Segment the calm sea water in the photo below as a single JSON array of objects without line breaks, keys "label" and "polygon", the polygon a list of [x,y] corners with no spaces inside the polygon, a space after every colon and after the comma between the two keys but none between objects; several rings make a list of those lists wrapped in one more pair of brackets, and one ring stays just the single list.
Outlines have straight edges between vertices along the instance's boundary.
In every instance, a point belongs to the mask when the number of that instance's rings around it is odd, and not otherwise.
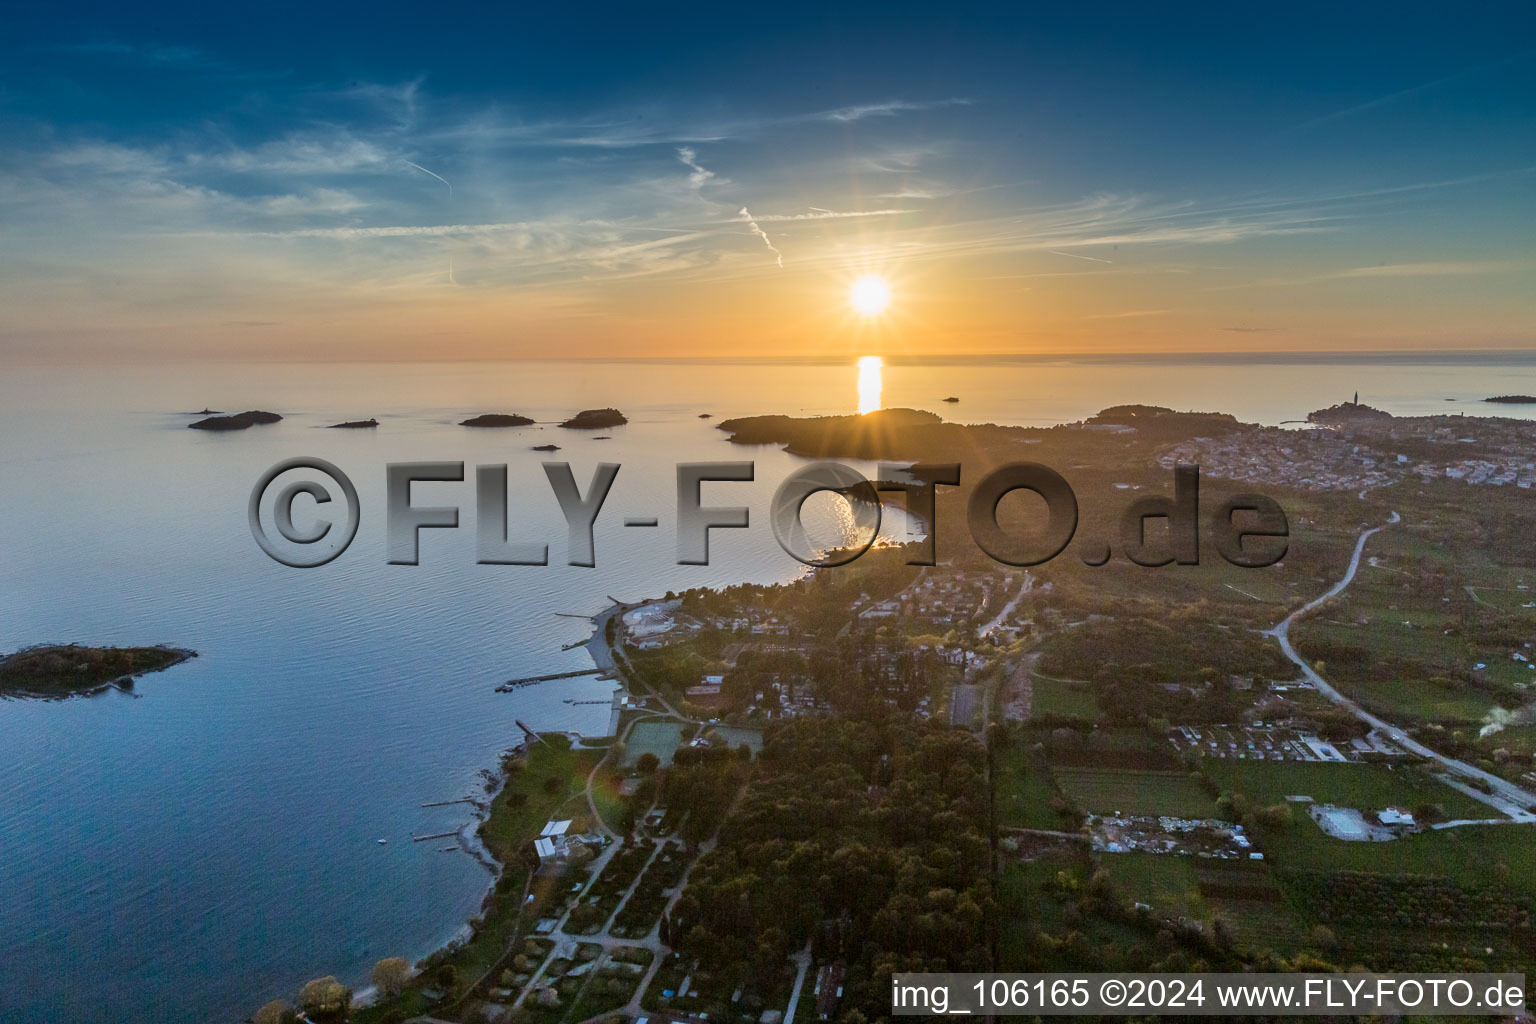
[{"label": "calm sea water", "polygon": [[[612,597],[635,599],[689,586],[792,579],[801,568],[778,549],[765,522],[769,495],[799,461],[771,448],[736,449],[699,414],[844,413],[858,408],[857,372],[849,366],[708,363],[537,363],[493,365],[10,368],[0,383],[0,651],[43,642],[185,645],[200,658],[140,681],[136,693],[65,702],[0,702],[0,1019],[7,1021],[229,1022],[327,972],[359,985],[380,956],[419,956],[452,937],[477,910],[490,876],[472,856],[409,838],[466,823],[467,807],[420,807],[480,790],[479,773],[518,738],[513,718],[551,729],[605,731],[607,708],[568,702],[606,697],[611,687],[590,677],[495,695],[492,687],[510,677],[589,667],[585,652],[560,648],[587,635],[587,624],[554,612],[594,613]],[[1532,415],[1532,409],[1481,404],[1487,394],[1536,391],[1536,367],[1529,359],[1462,357],[1392,361],[1030,360],[886,366],[882,402],[928,408],[960,421],[1039,424],[1076,420],[1109,405],[1134,401],[1232,413],[1275,424],[1353,396],[1393,412]],[[422,485],[416,500],[460,505],[463,529],[424,532],[419,567],[385,564],[382,505],[384,463],[420,459],[510,463],[514,528],[551,545],[551,567],[475,566],[472,483]],[[253,481],[276,460],[312,454],[336,463],[356,480],[364,511],[357,542],[333,564],[309,572],[282,568],[256,550],[244,508]],[[676,461],[755,458],[758,481],[706,492],[706,501],[752,506],[754,528],[713,534],[711,567],[675,566],[671,519]],[[564,567],[564,526],[538,462],[569,460],[583,488],[597,460],[623,464],[597,531],[597,569]],[[609,404],[631,416],[607,441],[552,426],[476,432],[455,424],[475,412],[518,411],[546,422]],[[284,422],[224,436],[186,430],[185,409],[281,411]],[[329,422],[377,416],[376,431],[319,430]],[[624,530],[623,515],[658,515],[658,530]],[[555,457],[527,450],[540,442],[562,445]]]}]

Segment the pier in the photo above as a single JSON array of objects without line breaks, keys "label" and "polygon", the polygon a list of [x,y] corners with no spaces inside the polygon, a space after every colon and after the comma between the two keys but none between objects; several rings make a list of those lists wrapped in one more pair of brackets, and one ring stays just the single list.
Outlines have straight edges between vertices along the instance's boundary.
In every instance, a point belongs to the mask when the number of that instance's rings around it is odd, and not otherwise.
[{"label": "pier", "polygon": [[538,684],[543,682],[601,674],[602,669],[593,666],[593,668],[540,675],[511,680],[496,687],[496,692],[501,693],[511,692],[519,687]]},{"label": "pier", "polygon": [[411,838],[413,842],[417,842],[458,836],[458,830],[454,830],[426,835],[417,835],[413,834]]}]

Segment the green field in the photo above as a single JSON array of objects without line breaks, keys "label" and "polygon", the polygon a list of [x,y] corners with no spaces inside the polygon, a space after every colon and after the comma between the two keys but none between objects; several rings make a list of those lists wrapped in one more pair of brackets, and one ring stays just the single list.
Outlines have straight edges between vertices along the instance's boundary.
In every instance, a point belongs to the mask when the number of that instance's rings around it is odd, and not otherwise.
[{"label": "green field", "polygon": [[1101,858],[1101,865],[1117,888],[1127,899],[1149,904],[1159,915],[1210,921],[1211,910],[1200,894],[1195,859],[1190,857],[1144,853],[1107,854]]},{"label": "green field", "polygon": [[1536,897],[1536,825],[1524,824],[1469,826],[1419,833],[1385,843],[1349,842],[1333,839],[1299,817],[1290,828],[1280,832],[1264,832],[1260,840],[1267,857],[1275,866],[1427,875],[1480,880],[1509,886]]},{"label": "green field", "polygon": [[1029,828],[1049,830],[1069,829],[1075,822],[1055,812],[1050,805],[1057,793],[1048,765],[1028,751],[1016,745],[1001,756],[993,777],[996,800],[997,824],[1002,828]]},{"label": "green field", "polygon": [[1282,802],[1289,796],[1310,796],[1318,803],[1329,803],[1374,812],[1391,806],[1411,810],[1425,804],[1437,804],[1444,808],[1449,818],[1486,818],[1495,815],[1491,808],[1442,783],[1413,765],[1390,767],[1375,764],[1251,761],[1224,759],[1206,759],[1204,769],[1224,791],[1243,792],[1252,804],[1265,805]]},{"label": "green field", "polygon": [[1094,721],[1099,718],[1100,709],[1093,693],[1091,683],[1058,679],[1035,674],[1032,678],[1031,714],[1035,716],[1048,715]]},{"label": "green field", "polygon": [[1190,818],[1215,817],[1215,804],[1202,788],[1184,772],[1132,771],[1058,766],[1052,769],[1058,784],[1082,809],[1099,814],[1120,814],[1142,816],[1172,816]]}]

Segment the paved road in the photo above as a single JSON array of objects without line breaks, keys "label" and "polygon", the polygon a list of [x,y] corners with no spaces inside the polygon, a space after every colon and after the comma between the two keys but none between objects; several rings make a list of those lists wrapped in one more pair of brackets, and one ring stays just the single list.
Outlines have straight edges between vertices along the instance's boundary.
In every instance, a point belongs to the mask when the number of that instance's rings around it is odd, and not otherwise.
[{"label": "paved road", "polygon": [[994,618],[979,628],[977,632],[977,637],[984,637],[993,630],[1000,626],[1014,610],[1022,598],[1032,590],[1034,581],[1032,575],[1026,571],[1019,591],[1003,608]]},{"label": "paved road", "polygon": [[808,939],[803,949],[793,957],[797,965],[797,971],[791,994],[783,1018],[784,1024],[793,1024],[805,979],[812,962],[811,949],[811,941]]},{"label": "paved road", "polygon": [[[1437,763],[1451,775],[1469,784],[1456,786],[1468,795],[1507,815],[1515,822],[1536,822],[1536,815],[1530,808],[1536,807],[1536,795],[1498,776],[1440,753],[1415,740],[1399,727],[1372,714],[1341,693],[1320,676],[1295,650],[1289,639],[1289,630],[1294,623],[1346,589],[1358,570],[1364,548],[1369,538],[1382,529],[1402,520],[1398,513],[1394,512],[1387,524],[1365,530],[1358,539],[1346,572],[1342,579],[1322,595],[1293,612],[1266,634],[1275,637],[1287,657],[1300,668],[1306,679],[1334,704],[1350,712],[1406,750]],[[1493,793],[1483,793],[1477,784],[1486,784]]]}]

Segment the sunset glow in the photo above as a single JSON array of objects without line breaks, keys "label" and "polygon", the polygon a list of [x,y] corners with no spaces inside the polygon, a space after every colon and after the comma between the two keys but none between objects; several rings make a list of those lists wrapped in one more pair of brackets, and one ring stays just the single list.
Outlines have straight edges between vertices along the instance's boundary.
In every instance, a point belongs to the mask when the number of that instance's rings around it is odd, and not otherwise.
[{"label": "sunset glow", "polygon": [[887,282],[878,276],[869,275],[861,278],[854,284],[850,294],[850,301],[855,310],[864,316],[875,316],[885,311],[890,301],[891,295],[890,288]]}]

